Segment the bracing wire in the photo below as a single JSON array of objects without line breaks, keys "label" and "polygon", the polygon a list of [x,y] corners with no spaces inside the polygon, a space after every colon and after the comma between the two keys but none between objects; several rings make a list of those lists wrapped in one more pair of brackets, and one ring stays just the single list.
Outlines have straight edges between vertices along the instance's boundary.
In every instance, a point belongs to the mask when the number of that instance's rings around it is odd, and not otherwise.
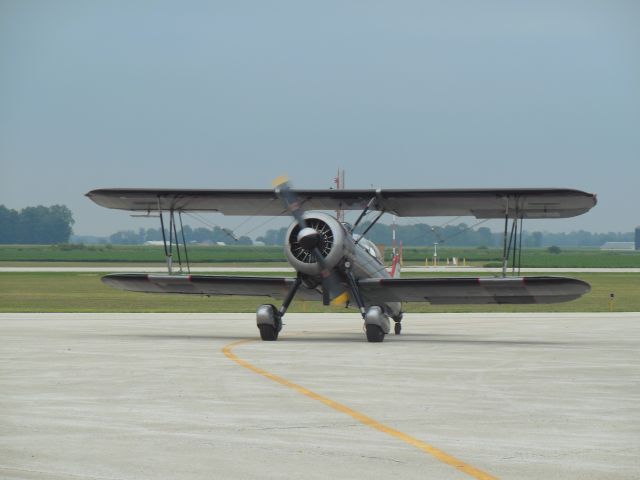
[{"label": "bracing wire", "polygon": [[440,225],[434,228],[442,228],[459,219],[463,217],[462,216],[459,216],[452,218],[441,225]]},{"label": "bracing wire", "polygon": [[273,199],[268,202],[265,202],[263,206],[254,213],[243,220],[234,228],[223,228],[207,220],[200,215],[192,212],[184,212],[185,214],[194,219],[211,228],[219,228],[226,234],[236,242],[238,241],[238,237],[244,235],[248,235],[275,220],[279,216],[269,216],[268,219],[247,231],[243,233],[238,233],[239,229],[258,216],[276,199]]},{"label": "bracing wire", "polygon": [[237,242],[238,240],[235,235],[233,231],[227,228],[223,228],[213,223],[208,221],[197,214],[188,212],[183,212],[188,216],[194,219],[211,228],[219,228],[228,236]]},{"label": "bracing wire", "polygon": [[[478,226],[481,225],[489,220],[490,219],[484,219],[472,225],[468,226],[461,230],[460,230],[453,234],[443,238],[441,236],[441,242],[444,243],[449,240],[456,237],[457,236]],[[440,227],[435,227],[438,228],[442,228]],[[460,218],[462,217],[458,217],[456,218]]]},{"label": "bracing wire", "polygon": [[263,222],[259,224],[253,228],[249,230],[244,234],[247,235],[248,235],[258,229],[268,224],[276,219],[277,217],[274,216],[269,218]]},{"label": "bracing wire", "polygon": [[[261,214],[269,205],[278,199],[274,198],[269,201],[270,202],[265,202],[262,207],[239,223],[236,227],[231,230],[236,231],[237,231],[243,226],[250,221]],[[249,232],[256,230],[254,229]]]}]

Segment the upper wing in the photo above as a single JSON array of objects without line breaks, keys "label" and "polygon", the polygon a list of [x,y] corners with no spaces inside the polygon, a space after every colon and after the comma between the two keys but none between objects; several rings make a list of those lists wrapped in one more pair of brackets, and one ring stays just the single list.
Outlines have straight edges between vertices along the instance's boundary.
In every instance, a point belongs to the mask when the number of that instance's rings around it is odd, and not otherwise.
[{"label": "upper wing", "polygon": [[[299,190],[295,191],[305,210],[362,210],[372,198],[376,198],[374,209],[391,213],[404,217],[411,216],[474,216],[478,218],[504,218],[507,212],[510,218],[520,217],[527,218],[572,217],[586,212],[596,204],[596,195],[581,191],[568,189],[482,189],[430,190],[415,189],[385,190]],[[147,189],[99,189],[87,193],[88,197],[99,205],[109,208],[137,211],[213,211],[228,215],[288,215],[274,190],[169,190]]]},{"label": "upper wing", "polygon": [[[131,273],[133,274],[110,274],[102,277],[102,281],[109,285],[123,290],[152,293],[173,293],[211,295],[219,296],[224,295],[263,296],[278,298],[283,298],[294,282],[294,278],[286,277],[271,277],[188,275],[158,275]],[[314,289],[300,288],[298,297],[307,300],[322,300],[322,294]]]},{"label": "upper wing", "polygon": [[574,300],[590,291],[590,285],[580,280],[560,277],[490,277],[482,278],[462,277],[448,278],[415,278],[369,279],[359,281],[361,291],[368,303],[385,302],[428,302],[432,304],[511,304],[556,303]]}]

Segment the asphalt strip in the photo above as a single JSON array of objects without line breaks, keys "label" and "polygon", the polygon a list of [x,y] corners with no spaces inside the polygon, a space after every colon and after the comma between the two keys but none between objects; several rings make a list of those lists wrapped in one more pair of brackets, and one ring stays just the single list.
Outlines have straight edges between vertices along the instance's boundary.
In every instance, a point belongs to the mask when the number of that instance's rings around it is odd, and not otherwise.
[{"label": "asphalt strip", "polygon": [[347,406],[315,392],[252,364],[236,355],[234,349],[245,344],[258,341],[255,339],[243,339],[229,343],[221,349],[224,355],[237,364],[253,372],[321,403],[341,413],[349,416],[361,423],[369,427],[391,436],[428,454],[469,476],[478,480],[494,480],[498,478],[471,465],[423,441],[380,422]]}]

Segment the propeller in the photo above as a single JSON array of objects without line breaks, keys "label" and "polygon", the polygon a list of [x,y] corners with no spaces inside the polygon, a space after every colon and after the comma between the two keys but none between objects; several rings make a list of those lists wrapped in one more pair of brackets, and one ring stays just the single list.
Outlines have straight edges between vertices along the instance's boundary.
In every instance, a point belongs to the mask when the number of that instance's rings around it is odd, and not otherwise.
[{"label": "propeller", "polygon": [[276,194],[282,201],[286,209],[292,216],[298,225],[297,241],[300,246],[314,256],[320,269],[320,273],[323,289],[323,300],[327,305],[332,297],[341,294],[343,289],[339,280],[336,276],[332,269],[328,267],[320,248],[322,238],[320,232],[308,225],[304,217],[304,212],[296,194],[291,189],[289,181],[286,177],[278,177],[273,183]]}]

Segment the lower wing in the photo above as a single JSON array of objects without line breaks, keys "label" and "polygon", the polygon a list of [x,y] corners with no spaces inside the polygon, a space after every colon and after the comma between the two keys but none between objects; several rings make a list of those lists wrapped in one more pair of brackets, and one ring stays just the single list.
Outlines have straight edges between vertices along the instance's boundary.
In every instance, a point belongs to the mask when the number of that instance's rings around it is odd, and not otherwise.
[{"label": "lower wing", "polygon": [[[274,277],[187,275],[158,275],[133,273],[131,274],[112,274],[102,277],[102,281],[111,286],[128,291],[152,293],[164,293],[195,294],[213,296],[237,295],[246,296],[263,296],[275,298],[283,298],[296,280],[290,277]],[[314,289],[300,288],[296,296],[305,300],[322,300],[322,293]]]},{"label": "lower wing", "polygon": [[[576,299],[590,291],[590,285],[580,280],[561,277],[449,277],[445,278],[403,278],[365,279],[359,281],[361,292],[368,306],[391,302],[427,302],[433,304],[539,304],[564,302]],[[184,276],[176,275],[110,274],[101,279],[107,284],[125,290],[138,292],[195,294],[216,296],[235,295],[283,298],[294,283],[294,278],[283,277],[224,276],[192,275]],[[305,300],[323,300],[319,290],[302,287],[295,297]]]},{"label": "lower wing", "polygon": [[374,299],[378,302],[428,302],[432,304],[535,304],[556,303],[574,300],[589,292],[591,288],[589,284],[580,280],[561,277],[486,277],[482,278],[464,277],[449,277],[447,278],[410,278],[370,279],[360,281],[361,292],[367,300]]}]

